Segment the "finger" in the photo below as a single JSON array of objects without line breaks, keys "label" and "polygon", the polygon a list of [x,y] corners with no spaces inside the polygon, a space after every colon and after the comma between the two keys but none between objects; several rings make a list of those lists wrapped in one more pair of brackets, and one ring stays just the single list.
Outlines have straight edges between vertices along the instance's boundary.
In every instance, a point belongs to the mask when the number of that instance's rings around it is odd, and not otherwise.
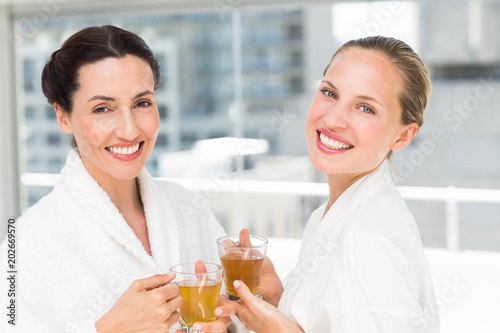
[{"label": "finger", "polygon": [[160,318],[171,327],[172,326],[179,321],[180,314],[179,314],[178,310],[182,305],[184,301],[180,295],[166,302],[164,302],[156,307],[157,312],[159,317]]},{"label": "finger", "polygon": [[173,284],[167,284],[155,289],[150,291],[151,293],[155,293],[159,294],[159,301],[161,302],[165,302],[175,298],[175,297],[179,296],[180,292],[179,288],[177,285]]},{"label": "finger", "polygon": [[171,313],[171,314],[166,321],[166,324],[169,329],[176,324],[179,320],[180,315],[179,312],[175,311]]},{"label": "finger", "polygon": [[250,307],[257,304],[255,303],[261,300],[254,296],[246,285],[246,284],[239,280],[235,280],[233,284],[234,287],[237,292],[238,295],[245,304]]},{"label": "finger", "polygon": [[236,314],[236,307],[240,305],[238,304],[230,301],[226,299],[225,295],[220,295],[218,301],[218,307],[215,309],[214,314],[218,317],[231,316]]},{"label": "finger", "polygon": [[195,273],[207,273],[207,270],[205,265],[202,260],[198,260],[195,264]]},{"label": "finger", "polygon": [[226,259],[238,259],[239,257],[239,242],[235,243],[230,239],[226,239],[222,241],[222,245],[224,246],[224,253],[223,257]]},{"label": "finger", "polygon": [[242,229],[239,234],[240,246],[243,247],[248,248],[252,247],[252,246],[249,235],[249,231],[246,229]]},{"label": "finger", "polygon": [[198,260],[195,264],[195,269],[196,277],[200,280],[202,280],[201,286],[202,286],[206,285],[206,281],[208,276],[206,267],[202,260]]},{"label": "finger", "polygon": [[263,271],[268,272],[270,272],[275,273],[275,269],[274,265],[267,255],[264,260],[263,269]]},{"label": "finger", "polygon": [[249,260],[253,257],[252,256],[260,254],[259,251],[255,250],[256,249],[251,249],[252,245],[250,239],[249,231],[246,229],[242,229],[239,234],[240,246],[242,249],[243,258],[241,258],[245,260]]},{"label": "finger", "polygon": [[232,322],[231,318],[227,317],[221,317],[223,318],[219,318],[215,321],[211,322],[198,322],[194,323],[193,328],[193,330],[197,331],[206,332],[225,332],[227,328],[231,323]]},{"label": "finger", "polygon": [[149,277],[143,279],[135,280],[131,285],[131,289],[138,291],[151,290],[159,287],[163,285],[167,284],[175,278],[175,273],[171,273],[167,274],[159,274]]},{"label": "finger", "polygon": [[184,301],[183,297],[179,295],[169,300],[165,303],[169,311],[173,313],[173,312],[177,312],[177,308],[178,309],[183,305]]}]

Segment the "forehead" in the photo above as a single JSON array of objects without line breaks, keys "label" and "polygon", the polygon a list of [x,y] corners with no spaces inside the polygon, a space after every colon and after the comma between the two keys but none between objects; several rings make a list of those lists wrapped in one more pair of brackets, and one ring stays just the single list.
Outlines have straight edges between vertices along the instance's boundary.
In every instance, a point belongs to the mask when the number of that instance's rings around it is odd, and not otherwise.
[{"label": "forehead", "polygon": [[103,90],[124,89],[136,87],[149,87],[154,85],[154,78],[152,70],[148,63],[141,58],[131,55],[127,55],[120,58],[109,57],[93,63],[83,65],[78,72],[78,80],[80,89],[97,90]]},{"label": "forehead", "polygon": [[386,99],[394,97],[397,101],[402,85],[402,79],[396,67],[389,57],[379,51],[362,49],[357,47],[352,47],[338,54],[332,61],[325,76],[328,79],[341,89],[343,85],[348,86],[349,90],[357,94],[375,94]]}]

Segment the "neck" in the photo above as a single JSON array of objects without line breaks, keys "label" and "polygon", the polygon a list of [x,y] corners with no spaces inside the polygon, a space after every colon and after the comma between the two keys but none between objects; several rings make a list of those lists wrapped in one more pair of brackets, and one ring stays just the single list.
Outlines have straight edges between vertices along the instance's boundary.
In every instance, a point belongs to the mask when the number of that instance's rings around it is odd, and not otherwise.
[{"label": "neck", "polygon": [[143,207],[137,182],[135,178],[129,180],[111,179],[107,179],[103,182],[99,182],[101,186],[108,194],[111,200],[122,214],[126,216],[125,212],[136,211],[143,211]]},{"label": "neck", "polygon": [[360,179],[366,176],[376,170],[383,162],[383,161],[378,165],[374,169],[359,173],[353,174],[327,174],[327,178],[329,189],[329,198],[324,214],[329,210],[329,209],[347,189]]},{"label": "neck", "polygon": [[108,195],[121,214],[125,217],[132,213],[133,214],[140,214],[144,215],[144,211],[136,178],[130,179],[119,179],[103,172],[99,169],[94,167],[93,164],[87,165],[86,160],[82,161],[87,170]]},{"label": "neck", "polygon": [[353,175],[347,174],[328,174],[327,178],[329,189],[329,199],[325,210],[325,214],[329,209],[346,190],[353,184],[358,180],[364,176],[364,174]]}]

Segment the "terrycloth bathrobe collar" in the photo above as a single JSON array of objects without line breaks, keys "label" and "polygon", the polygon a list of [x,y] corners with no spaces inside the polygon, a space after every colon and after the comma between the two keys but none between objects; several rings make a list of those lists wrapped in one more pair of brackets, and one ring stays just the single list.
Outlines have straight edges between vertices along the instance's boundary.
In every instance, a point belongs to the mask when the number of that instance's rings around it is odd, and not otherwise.
[{"label": "terrycloth bathrobe collar", "polygon": [[[144,263],[160,267],[164,270],[167,264],[167,252],[171,262],[180,262],[180,248],[178,223],[174,214],[175,207],[167,207],[170,203],[162,200],[162,196],[155,195],[161,192],[154,189],[157,185],[145,167],[138,176],[141,197],[144,207],[152,256],[147,253],[142,244],[105,191],[89,173],[84,166],[77,150],[72,150],[68,155],[67,162],[60,175],[60,182],[73,197],[76,202],[82,207],[91,218],[89,222],[97,223],[109,236]],[[171,241],[167,243],[163,242],[161,237],[156,236],[163,232],[169,232]],[[160,215],[155,207],[164,207]]]}]

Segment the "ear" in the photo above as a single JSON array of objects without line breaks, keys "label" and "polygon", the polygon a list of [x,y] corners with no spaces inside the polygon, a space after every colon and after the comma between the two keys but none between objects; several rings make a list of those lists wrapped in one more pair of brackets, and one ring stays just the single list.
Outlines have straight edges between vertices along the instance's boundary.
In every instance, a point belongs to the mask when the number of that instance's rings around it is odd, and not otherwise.
[{"label": "ear", "polygon": [[399,137],[391,147],[390,146],[391,150],[399,150],[409,145],[417,133],[418,131],[418,124],[414,122],[403,126]]},{"label": "ear", "polygon": [[66,133],[71,134],[73,133],[71,125],[69,113],[62,108],[56,103],[54,103],[54,108],[56,115],[58,124],[61,129],[62,130]]}]

